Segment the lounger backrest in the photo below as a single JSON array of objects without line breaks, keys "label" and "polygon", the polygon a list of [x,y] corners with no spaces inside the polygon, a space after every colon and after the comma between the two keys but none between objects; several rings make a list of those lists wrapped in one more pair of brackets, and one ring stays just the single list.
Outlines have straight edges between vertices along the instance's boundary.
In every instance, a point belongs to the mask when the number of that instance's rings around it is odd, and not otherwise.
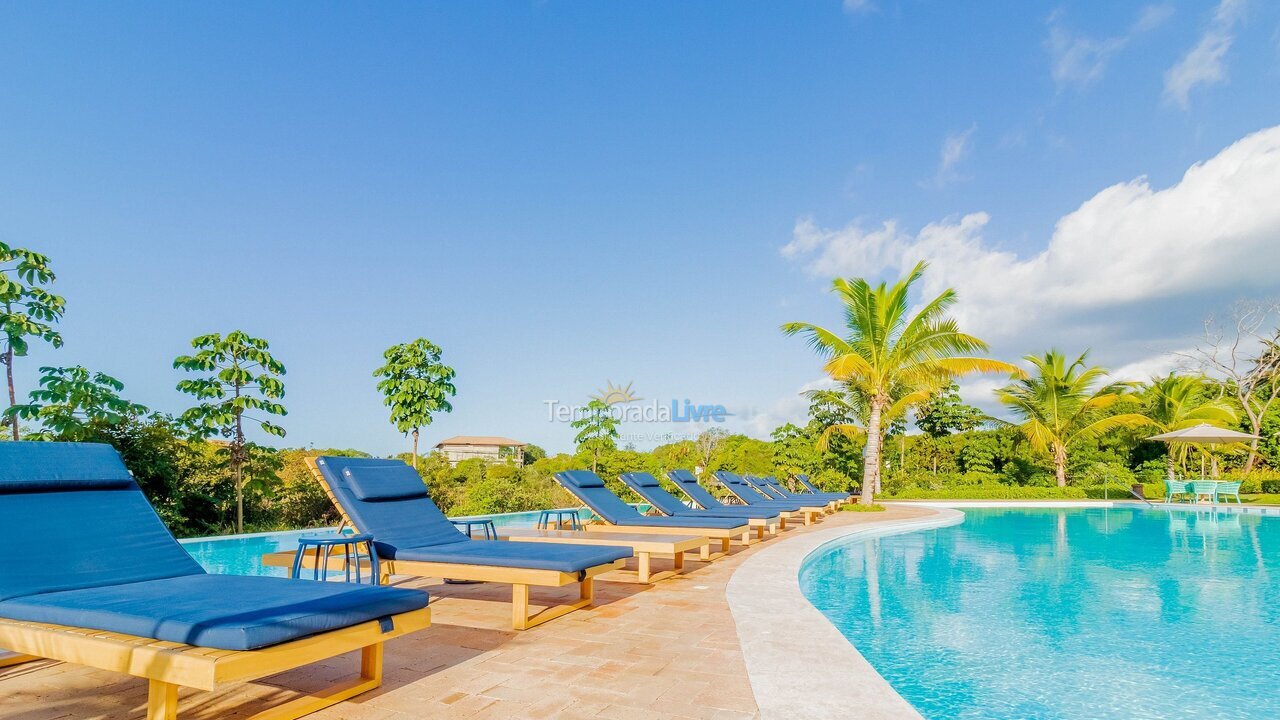
[{"label": "lounger backrest", "polygon": [[648,472],[625,473],[620,476],[624,483],[630,487],[665,515],[673,515],[688,508],[676,497],[662,487],[658,479]]},{"label": "lounger backrest", "polygon": [[636,509],[622,500],[605,486],[604,481],[594,472],[582,470],[558,472],[554,477],[568,490],[598,515],[610,523],[617,523],[625,519],[632,519],[642,517]]},{"label": "lounger backrest", "polygon": [[811,492],[816,493],[821,491],[812,483],[807,475],[797,475],[795,478]]},{"label": "lounger backrest", "polygon": [[104,444],[35,442],[0,442],[0,516],[3,520],[6,545],[0,567],[0,601],[34,594],[115,585],[204,573],[203,569],[179,544],[155,512],[113,448]]},{"label": "lounger backrest", "polygon": [[748,484],[742,477],[735,473],[727,471],[717,471],[713,474],[718,479],[745,502],[750,503],[758,499],[762,499],[760,493],[751,488]]},{"label": "lounger backrest", "polygon": [[743,477],[748,486],[755,490],[767,498],[774,499],[782,499],[781,495],[767,484],[762,477],[748,475]]},{"label": "lounger backrest", "polygon": [[340,509],[354,524],[360,532],[373,535],[378,552],[385,557],[394,558],[396,548],[411,548],[431,546],[466,541],[467,537],[454,526],[429,497],[426,484],[415,470],[401,460],[324,456],[316,459],[316,465]]},{"label": "lounger backrest", "polygon": [[668,477],[679,485],[685,493],[689,495],[697,504],[707,509],[719,507],[723,505],[718,499],[699,483],[693,473],[685,469],[677,469],[668,472]]}]

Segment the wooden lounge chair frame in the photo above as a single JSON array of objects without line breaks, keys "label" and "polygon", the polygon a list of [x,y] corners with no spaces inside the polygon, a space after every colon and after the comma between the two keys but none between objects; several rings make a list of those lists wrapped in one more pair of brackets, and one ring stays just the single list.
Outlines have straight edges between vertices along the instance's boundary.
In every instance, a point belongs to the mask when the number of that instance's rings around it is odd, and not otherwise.
[{"label": "wooden lounge chair frame", "polygon": [[[499,566],[384,559],[380,559],[380,583],[389,584],[392,575],[403,575],[510,584],[512,588],[512,627],[516,630],[526,630],[592,604],[594,600],[594,577],[624,567],[626,561],[622,559],[587,569],[578,574],[552,570],[532,569]],[[580,585],[579,600],[570,603],[548,607],[534,613],[530,613],[529,586],[561,587],[575,583]],[[338,501],[313,456],[305,460],[313,475],[340,514],[343,523],[359,533],[363,532]]]},{"label": "wooden lounge chair frame", "polygon": [[[355,650],[361,650],[360,675],[255,714],[248,720],[294,720],[375,688],[382,684],[383,648],[385,641],[429,627],[430,611],[425,608],[391,616],[392,629],[384,633],[382,621],[375,620],[256,650],[221,650],[92,629],[23,621],[0,619],[0,646],[26,655],[21,660],[49,659],[132,675],[149,681],[146,720],[177,720],[178,688],[187,687],[209,691],[225,683],[251,681]],[[4,664],[12,664],[20,658],[7,657]]]}]

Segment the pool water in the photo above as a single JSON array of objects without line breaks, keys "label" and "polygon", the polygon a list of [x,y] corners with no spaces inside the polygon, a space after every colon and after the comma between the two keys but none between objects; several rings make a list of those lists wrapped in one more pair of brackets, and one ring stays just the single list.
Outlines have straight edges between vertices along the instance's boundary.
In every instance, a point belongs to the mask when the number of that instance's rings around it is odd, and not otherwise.
[{"label": "pool water", "polygon": [[1110,720],[1124,718],[1276,718],[1280,710],[1280,519],[1209,510],[1090,509],[965,509],[965,522],[952,527],[826,546],[809,558],[801,572],[802,591],[925,718]]},{"label": "pool water", "polygon": [[[189,539],[180,541],[183,546],[209,573],[223,574],[288,576],[288,568],[268,567],[262,564],[261,557],[269,552],[297,550],[298,538],[332,534],[336,528],[320,528],[315,529]],[[500,533],[503,528],[534,527],[540,515],[538,511],[463,518],[456,519],[491,519]],[[586,522],[592,514],[584,508],[579,510],[579,516]]]}]

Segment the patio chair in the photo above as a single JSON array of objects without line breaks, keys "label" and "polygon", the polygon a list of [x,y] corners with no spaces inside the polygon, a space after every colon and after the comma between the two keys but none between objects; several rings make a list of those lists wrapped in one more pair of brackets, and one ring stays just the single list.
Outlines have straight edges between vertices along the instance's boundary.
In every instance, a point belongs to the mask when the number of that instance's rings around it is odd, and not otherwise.
[{"label": "patio chair", "polygon": [[[810,480],[808,476],[801,474],[794,477],[806,490],[805,492],[790,493],[795,497],[804,497],[806,492],[813,495],[820,497],[828,497],[833,499],[839,503],[847,502],[853,499],[854,495],[848,492],[828,491],[824,491],[817,489]],[[774,480],[775,485],[782,488],[781,484]]]},{"label": "patio chair", "polygon": [[723,507],[711,510],[689,507],[661,486],[659,480],[651,474],[646,472],[623,473],[620,477],[625,484],[664,515],[675,517],[715,517],[745,519],[749,526],[757,529],[757,539],[763,539],[765,533],[777,534],[781,520],[778,511],[746,507]]},{"label": "patio chair", "polygon": [[0,646],[22,654],[129,674],[149,681],[147,720],[175,720],[179,685],[208,691],[226,683],[253,680],[360,649],[360,676],[270,709],[262,715],[287,720],[304,716],[381,685],[383,642],[429,626],[428,594],[415,590],[286,579],[208,574],[178,543],[154,511],[113,448],[100,444],[36,442],[0,442],[0,516],[4,516],[9,546],[0,576]]},{"label": "patio chair", "polygon": [[1187,493],[1191,495],[1193,502],[1198,503],[1201,496],[1208,496],[1210,503],[1217,503],[1218,482],[1210,480],[1195,480],[1186,484],[1187,489]]},{"label": "patio chair", "polygon": [[802,517],[799,511],[791,511],[778,508],[754,508],[745,504],[737,505],[730,505],[723,503],[699,483],[691,471],[684,469],[677,469],[667,472],[668,478],[694,503],[703,509],[716,511],[729,510],[737,510],[754,513],[764,516],[775,513],[779,516],[779,530],[785,530],[787,520],[793,517]]},{"label": "patio chair", "polygon": [[[400,460],[324,456],[306,459],[314,475],[339,510],[345,523],[359,533],[372,534],[381,572],[386,579],[395,574],[484,582],[508,583],[512,585],[512,627],[523,631],[593,603],[594,577],[621,567],[633,554],[630,548],[594,545],[546,545],[472,539],[458,530],[431,500],[420,474]],[[529,586],[560,587],[576,583],[580,585],[580,600],[530,614]]]},{"label": "patio chair", "polygon": [[1217,498],[1223,498],[1223,496],[1233,496],[1237,504],[1242,504],[1239,493],[1241,485],[1240,481],[1233,481],[1231,482],[1217,482],[1215,492]]},{"label": "patio chair", "polygon": [[1172,503],[1175,495],[1185,496],[1191,493],[1188,488],[1189,483],[1184,481],[1172,480],[1166,478],[1164,482],[1165,486],[1165,503]]}]

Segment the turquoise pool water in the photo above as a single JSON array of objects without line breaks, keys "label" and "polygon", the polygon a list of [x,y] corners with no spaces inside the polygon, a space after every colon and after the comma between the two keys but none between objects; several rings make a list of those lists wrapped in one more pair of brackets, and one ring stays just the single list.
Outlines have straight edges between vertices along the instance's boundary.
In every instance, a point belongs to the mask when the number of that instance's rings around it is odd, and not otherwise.
[{"label": "turquoise pool water", "polygon": [[[330,528],[191,539],[180,541],[184,548],[209,572],[223,574],[287,576],[287,569],[263,566],[260,556],[271,552],[296,549],[300,537],[331,534],[335,529]],[[491,519],[500,533],[503,528],[533,527],[538,520],[539,512],[530,512],[494,515],[468,519]],[[585,521],[592,516],[587,509],[580,509],[579,514]]]},{"label": "turquoise pool water", "polygon": [[845,543],[818,550],[800,572],[803,592],[925,718],[1102,720],[1140,718],[1280,718],[1280,519],[1213,511],[1125,509],[965,509],[965,523],[948,528]]}]

